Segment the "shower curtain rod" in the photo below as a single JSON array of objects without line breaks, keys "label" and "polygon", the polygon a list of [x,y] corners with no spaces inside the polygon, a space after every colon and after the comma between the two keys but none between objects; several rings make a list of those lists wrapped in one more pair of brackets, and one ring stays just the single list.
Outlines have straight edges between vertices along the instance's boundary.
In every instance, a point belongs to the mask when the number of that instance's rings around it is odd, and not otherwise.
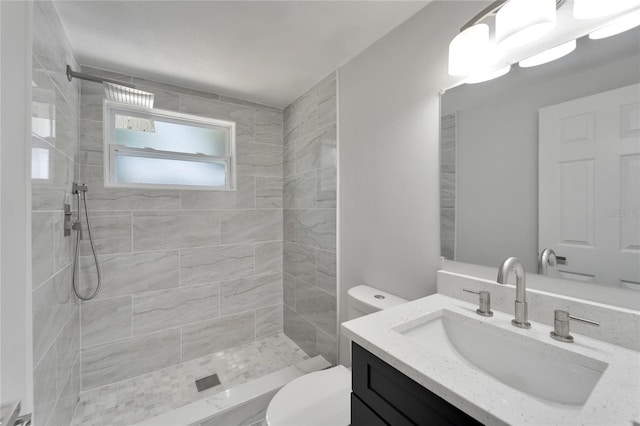
[{"label": "shower curtain rod", "polygon": [[66,74],[69,81],[72,81],[72,78],[76,78],[80,79],[94,82],[99,83],[110,83],[131,88],[136,89],[135,85],[114,80],[105,78],[101,78],[94,76],[78,72],[73,71],[69,64],[66,67]]}]

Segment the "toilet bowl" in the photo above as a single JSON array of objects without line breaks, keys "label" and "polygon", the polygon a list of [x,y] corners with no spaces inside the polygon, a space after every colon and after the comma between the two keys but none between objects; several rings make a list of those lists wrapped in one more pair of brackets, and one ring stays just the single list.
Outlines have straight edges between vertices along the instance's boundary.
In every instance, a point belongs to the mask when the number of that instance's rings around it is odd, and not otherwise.
[{"label": "toilet bowl", "polygon": [[[268,406],[266,414],[266,423],[270,426],[318,426],[322,425],[333,426],[346,426],[350,424],[350,413],[351,371],[343,366],[339,365],[328,369],[307,374],[292,381],[278,391]],[[348,319],[354,319],[374,312],[392,307],[406,302],[406,300],[368,286],[361,285],[351,288],[348,292],[349,307],[348,312]]]}]

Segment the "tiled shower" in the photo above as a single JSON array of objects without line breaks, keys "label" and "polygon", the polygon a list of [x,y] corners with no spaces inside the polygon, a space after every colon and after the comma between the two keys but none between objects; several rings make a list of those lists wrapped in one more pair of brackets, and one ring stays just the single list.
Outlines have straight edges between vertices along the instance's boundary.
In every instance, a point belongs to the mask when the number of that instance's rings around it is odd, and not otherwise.
[{"label": "tiled shower", "polygon": [[[71,424],[77,407],[98,407],[91,398],[113,398],[128,394],[125,386],[153,378],[156,371],[191,371],[196,379],[199,372],[193,365],[229,365],[229,382],[238,383],[308,356],[320,354],[335,364],[337,351],[336,284],[336,72],[329,75],[284,110],[81,65],[75,62],[54,5],[48,1],[34,3],[34,29],[33,152],[41,159],[39,172],[32,175],[33,221],[34,378],[36,419],[42,424]],[[124,82],[155,94],[155,108],[236,122],[237,190],[229,192],[178,190],[104,188],[103,182],[102,85],[85,81],[68,81],[64,73],[66,63],[89,74]],[[62,237],[63,205],[74,181],[87,183],[88,210],[102,273],[102,287],[95,300],[79,303],[70,289],[74,238]],[[82,293],[95,288],[97,277],[86,231],[80,244],[79,273]],[[232,361],[249,354],[264,354],[264,366],[254,360],[247,369]],[[136,404],[150,406],[139,399],[133,405],[121,400],[103,408],[104,416]],[[151,412],[186,402],[157,400]],[[228,362],[214,361],[215,354],[229,357]]]}]

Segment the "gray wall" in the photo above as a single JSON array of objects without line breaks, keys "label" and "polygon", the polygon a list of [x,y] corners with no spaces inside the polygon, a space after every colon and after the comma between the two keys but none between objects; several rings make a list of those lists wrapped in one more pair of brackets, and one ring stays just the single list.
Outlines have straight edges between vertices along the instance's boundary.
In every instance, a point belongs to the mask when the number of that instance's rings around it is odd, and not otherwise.
[{"label": "gray wall", "polygon": [[70,191],[77,164],[78,152],[79,84],[67,82],[65,74],[66,63],[77,67],[56,10],[50,1],[33,3],[33,37],[32,148],[44,150],[49,155],[48,174],[44,179],[32,179],[32,248],[34,399],[34,414],[36,425],[61,425],[70,423],[80,389],[80,320],[77,299],[71,294],[71,238],[63,238],[63,205],[66,193]]},{"label": "gray wall", "polygon": [[335,363],[337,347],[336,254],[336,165],[337,143],[336,120],[336,72],[328,76],[286,108],[284,114],[285,143],[284,152],[284,332],[309,355],[321,354],[330,362]]},{"label": "gray wall", "polygon": [[[283,112],[276,109],[222,96],[144,80],[116,73],[83,67],[83,71],[134,84],[155,94],[155,107],[202,116],[235,121],[237,125],[237,190],[232,192],[103,188],[102,85],[82,81],[80,138],[81,178],[89,185],[88,204],[103,277],[102,290],[94,301],[82,302],[82,389],[87,390],[252,341],[283,330],[282,243],[283,224],[282,198]],[[85,231],[81,254],[81,271],[84,288],[96,286],[96,275]]]}]

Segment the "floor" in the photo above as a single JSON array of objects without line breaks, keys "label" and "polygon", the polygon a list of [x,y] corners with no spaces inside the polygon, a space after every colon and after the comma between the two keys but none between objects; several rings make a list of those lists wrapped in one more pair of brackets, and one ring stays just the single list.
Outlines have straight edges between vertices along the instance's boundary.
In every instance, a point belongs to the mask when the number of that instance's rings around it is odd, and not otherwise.
[{"label": "floor", "polygon": [[[297,363],[309,357],[299,347],[283,334],[278,334],[181,364],[165,368],[151,373],[82,393],[73,420],[72,426],[106,426],[131,425],[146,419],[272,372]],[[221,384],[201,392],[197,391],[194,381],[214,373],[218,374]]]}]

